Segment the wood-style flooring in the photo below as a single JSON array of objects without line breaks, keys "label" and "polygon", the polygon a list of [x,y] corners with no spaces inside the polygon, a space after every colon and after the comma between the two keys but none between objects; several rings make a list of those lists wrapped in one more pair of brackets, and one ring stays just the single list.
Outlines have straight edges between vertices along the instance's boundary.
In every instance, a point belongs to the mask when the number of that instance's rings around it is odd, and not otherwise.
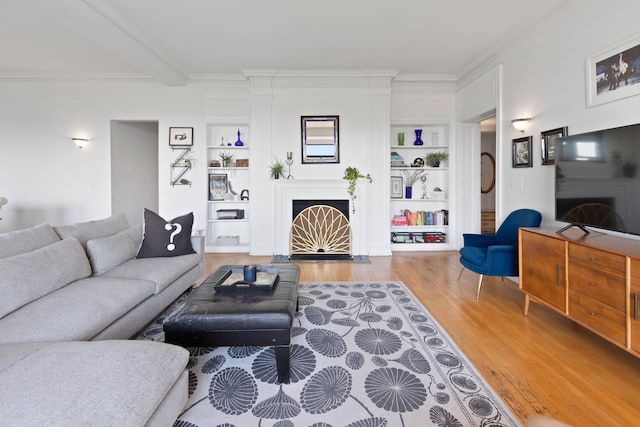
[{"label": "wood-style flooring", "polygon": [[[529,415],[537,413],[557,418],[575,426],[640,426],[640,359],[628,353],[549,309],[532,303],[528,317],[523,315],[524,297],[515,283],[506,279],[502,284],[500,277],[485,277],[480,299],[476,302],[478,275],[466,269],[457,283],[461,268],[456,251],[436,252],[396,252],[392,257],[371,257],[371,264],[336,263],[300,263],[302,281],[370,281],[387,280],[404,282],[453,339],[475,367],[523,424]],[[207,275],[223,264],[269,263],[272,257],[255,257],[244,254],[205,254],[205,267]]]}]

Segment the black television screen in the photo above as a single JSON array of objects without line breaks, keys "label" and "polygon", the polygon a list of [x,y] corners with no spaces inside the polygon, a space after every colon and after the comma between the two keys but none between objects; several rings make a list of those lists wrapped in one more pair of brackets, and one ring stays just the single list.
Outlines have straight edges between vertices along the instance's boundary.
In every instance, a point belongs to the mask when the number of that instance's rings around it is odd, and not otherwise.
[{"label": "black television screen", "polygon": [[557,139],[555,148],[556,164],[555,187],[555,200],[556,220],[569,223],[566,228],[576,225],[588,232],[587,226],[640,235],[640,174],[638,168],[640,160],[640,124],[626,126],[568,136]]}]

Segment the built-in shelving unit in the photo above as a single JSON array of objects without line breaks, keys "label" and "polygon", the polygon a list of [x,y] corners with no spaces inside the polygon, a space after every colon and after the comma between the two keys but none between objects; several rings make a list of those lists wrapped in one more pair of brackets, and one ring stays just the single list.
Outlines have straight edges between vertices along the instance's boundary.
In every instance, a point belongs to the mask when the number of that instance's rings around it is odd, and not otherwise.
[{"label": "built-in shelving unit", "polygon": [[[391,251],[432,250],[447,249],[449,216],[449,174],[448,161],[442,162],[438,167],[430,166],[425,161],[427,154],[437,152],[449,153],[449,138],[448,125],[391,125],[390,163],[391,191],[390,211],[391,231]],[[406,192],[408,175],[418,172],[422,172],[423,179],[418,179],[411,187],[411,195]],[[415,145],[416,137],[415,129],[421,129],[422,145]],[[398,135],[404,133],[404,144],[400,145],[401,140]]]},{"label": "built-in shelving unit", "polygon": [[[210,124],[207,128],[207,229],[205,245],[205,252],[250,252],[250,214],[249,191],[250,187],[249,162],[249,126]],[[212,191],[212,179],[215,183],[214,187],[224,182],[224,191],[218,190]],[[231,162],[226,164],[222,160],[223,156],[232,156]],[[235,145],[238,140],[242,141],[243,145]],[[234,218],[233,212],[239,212]]]}]

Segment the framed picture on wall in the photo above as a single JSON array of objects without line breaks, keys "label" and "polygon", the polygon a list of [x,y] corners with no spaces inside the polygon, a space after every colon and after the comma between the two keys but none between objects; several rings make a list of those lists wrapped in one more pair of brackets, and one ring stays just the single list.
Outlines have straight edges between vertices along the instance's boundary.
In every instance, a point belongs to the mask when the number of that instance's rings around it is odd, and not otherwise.
[{"label": "framed picture on wall", "polygon": [[541,132],[541,145],[542,161],[542,165],[555,165],[555,149],[557,140],[562,137],[567,136],[568,132],[568,127],[563,127],[557,129]]},{"label": "framed picture on wall", "polygon": [[403,178],[400,176],[391,176],[391,184],[390,193],[391,193],[390,197],[399,199],[403,198]]},{"label": "framed picture on wall", "polygon": [[592,107],[605,103],[640,94],[640,85],[636,84],[638,77],[636,73],[636,62],[640,54],[640,35],[636,34],[632,38],[622,41],[611,47],[594,55],[586,60],[587,107]]},{"label": "framed picture on wall", "polygon": [[227,191],[228,187],[228,178],[227,174],[211,173],[209,175],[209,200],[224,200],[224,195]]},{"label": "framed picture on wall", "polygon": [[523,167],[532,167],[532,158],[531,154],[532,148],[532,139],[531,135],[526,137],[518,138],[512,140],[512,167],[516,168]]},{"label": "framed picture on wall", "polygon": [[169,132],[169,146],[176,147],[189,147],[193,146],[193,127],[170,127]]}]

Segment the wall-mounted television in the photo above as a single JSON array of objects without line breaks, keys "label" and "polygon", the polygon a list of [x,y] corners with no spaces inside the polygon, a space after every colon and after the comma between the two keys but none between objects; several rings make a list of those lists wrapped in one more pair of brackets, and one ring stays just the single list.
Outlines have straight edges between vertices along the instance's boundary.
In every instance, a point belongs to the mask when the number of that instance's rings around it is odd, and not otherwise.
[{"label": "wall-mounted television", "polygon": [[640,124],[632,125],[567,136],[557,139],[555,149],[555,212],[556,220],[569,223],[559,233],[575,225],[588,234],[588,226],[624,233],[640,235],[640,137]]}]

